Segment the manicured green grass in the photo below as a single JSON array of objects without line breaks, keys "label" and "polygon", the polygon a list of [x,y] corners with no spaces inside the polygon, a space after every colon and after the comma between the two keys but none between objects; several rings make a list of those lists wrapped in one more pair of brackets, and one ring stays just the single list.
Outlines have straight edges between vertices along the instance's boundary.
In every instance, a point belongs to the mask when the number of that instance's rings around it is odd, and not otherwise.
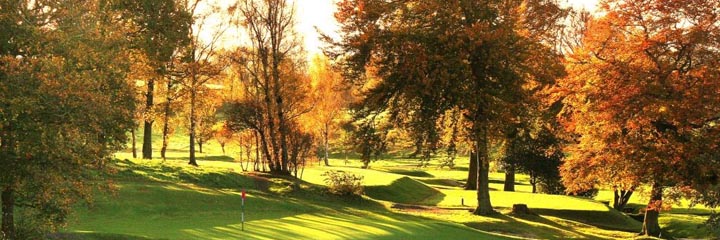
[{"label": "manicured green grass", "polygon": [[[156,150],[153,160],[132,159],[129,149],[116,155],[120,160],[113,163],[116,173],[110,177],[119,187],[114,194],[100,193],[90,208],[79,206],[70,223],[59,236],[75,239],[470,239],[521,238],[564,239],[568,238],[599,239],[633,238],[642,225],[596,200],[569,196],[533,194],[526,175],[516,175],[516,192],[502,192],[504,173],[490,173],[491,202],[500,214],[484,217],[474,215],[470,212],[476,204],[476,191],[461,189],[467,177],[467,159],[458,159],[458,166],[453,169],[431,167],[417,168],[417,160],[400,157],[392,157],[371,163],[370,169],[361,169],[360,161],[350,158],[347,163],[342,154],[335,154],[330,166],[322,166],[314,160],[302,171],[302,181],[242,171],[237,161],[239,150],[234,143],[226,146],[226,155],[222,154],[219,144],[213,141],[205,144],[203,153],[197,153],[200,167],[187,166],[187,136],[175,135],[171,140],[167,161],[161,161]],[[661,225],[675,237],[708,238],[711,233],[702,224],[709,209],[683,211],[680,207],[669,212],[661,214]],[[363,198],[343,198],[326,193],[323,173],[331,170],[339,170],[362,176],[366,194]],[[509,213],[511,206],[518,203],[527,204],[536,215],[515,215]],[[245,231],[241,230],[241,190],[247,190]],[[634,195],[631,203],[641,207],[643,199]],[[607,201],[608,191],[602,191],[596,199]],[[154,135],[154,148],[159,149],[161,138]],[[403,203],[405,207],[398,209],[389,207],[395,203]],[[142,138],[138,136],[138,149]]]},{"label": "manicured green grass", "polygon": [[393,181],[390,185],[370,186],[365,188],[365,192],[369,197],[380,200],[390,201],[398,203],[418,203],[432,197],[436,197],[443,194],[441,192],[409,177],[403,177]]},{"label": "manicured green grass", "polygon": [[[183,162],[169,161],[162,165],[127,162],[119,163],[121,170],[117,176],[120,181],[118,192],[112,195],[101,195],[90,209],[79,208],[67,231],[82,233],[77,236],[92,239],[104,236],[88,233],[122,234],[128,237],[183,239],[312,239],[320,237],[324,239],[435,239],[443,237],[462,239],[493,236],[456,223],[451,223],[388,211],[383,205],[371,200],[345,199],[326,194],[317,186],[303,182],[295,183],[281,179],[265,179],[261,176],[242,175],[207,166],[202,170],[184,166]],[[241,230],[241,201],[239,189],[247,188],[245,232]],[[272,185],[298,184],[296,188],[287,192],[273,191]],[[259,189],[260,183],[266,181],[271,186],[266,189]],[[191,184],[184,179],[198,180]]]}]

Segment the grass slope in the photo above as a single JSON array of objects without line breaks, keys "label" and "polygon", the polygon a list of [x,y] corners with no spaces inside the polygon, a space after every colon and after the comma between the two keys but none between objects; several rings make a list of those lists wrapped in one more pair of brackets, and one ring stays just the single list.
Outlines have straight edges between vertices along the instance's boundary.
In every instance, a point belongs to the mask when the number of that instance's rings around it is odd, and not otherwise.
[{"label": "grass slope", "polygon": [[[300,181],[261,174],[241,172],[239,163],[233,161],[241,152],[234,146],[228,146],[224,155],[218,144],[212,141],[204,145],[205,153],[198,153],[199,168],[187,166],[187,136],[176,135],[171,138],[167,161],[153,160],[121,160],[113,163],[116,174],[110,177],[119,186],[115,194],[99,193],[92,207],[78,207],[67,228],[51,236],[61,239],[496,239],[519,238],[562,239],[570,238],[589,239],[633,238],[640,227],[639,223],[597,201],[578,197],[532,194],[526,175],[517,175],[516,192],[502,192],[503,173],[490,173],[491,202],[501,214],[485,217],[472,215],[470,211],[475,205],[476,192],[461,189],[467,177],[467,164],[460,164],[454,169],[418,168],[416,160],[399,157],[373,162],[370,169],[360,169],[360,162],[351,158],[347,162],[341,153],[331,160],[331,166],[320,166],[320,162],[313,162],[304,170]],[[675,209],[671,214],[663,213],[660,220],[666,231],[676,237],[708,238],[711,232],[701,226],[709,209],[689,210]],[[340,170],[363,176],[367,196],[361,199],[340,198],[326,193],[323,173],[330,170]],[[526,203],[537,215],[509,215],[509,208],[516,203]],[[247,192],[245,211],[246,222],[244,232],[240,220],[241,211],[240,193],[244,188]],[[394,209],[389,207],[394,203],[403,203],[418,207]],[[129,150],[116,154],[119,159],[132,159]],[[631,203],[641,207],[640,199],[634,196]],[[154,146],[159,146],[161,138],[154,135]],[[597,199],[605,200],[607,193],[602,191]]]},{"label": "grass slope", "polygon": [[[370,200],[345,199],[325,194],[319,186],[303,182],[295,183],[281,178],[269,179],[259,176],[238,174],[204,161],[202,169],[186,167],[184,161],[168,161],[163,164],[122,161],[117,164],[119,171],[115,177],[119,184],[116,194],[101,194],[90,209],[80,208],[66,231],[78,233],[75,237],[82,239],[305,239],[435,239],[449,237],[456,239],[480,238],[499,238],[493,235],[481,232],[456,223],[452,223],[388,211],[385,206]],[[248,191],[245,208],[246,216],[245,232],[241,230],[241,208],[240,191],[243,187]]]}]

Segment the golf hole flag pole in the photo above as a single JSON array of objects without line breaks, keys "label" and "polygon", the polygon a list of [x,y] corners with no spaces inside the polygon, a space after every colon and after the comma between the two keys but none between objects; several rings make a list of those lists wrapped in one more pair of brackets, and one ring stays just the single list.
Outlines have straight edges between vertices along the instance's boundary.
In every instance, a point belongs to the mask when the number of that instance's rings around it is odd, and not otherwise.
[{"label": "golf hole flag pole", "polygon": [[241,192],[241,198],[242,196],[241,205],[241,227],[242,229],[240,230],[244,231],[244,204],[246,196],[246,193],[244,188]]}]

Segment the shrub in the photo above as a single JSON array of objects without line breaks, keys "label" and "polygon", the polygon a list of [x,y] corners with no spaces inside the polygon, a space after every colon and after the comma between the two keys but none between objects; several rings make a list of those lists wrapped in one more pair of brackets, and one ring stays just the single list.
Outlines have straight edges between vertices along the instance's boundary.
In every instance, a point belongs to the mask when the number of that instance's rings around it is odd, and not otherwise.
[{"label": "shrub", "polygon": [[360,176],[342,171],[327,171],[321,175],[325,177],[325,181],[328,186],[330,193],[343,196],[352,196],[354,195],[359,196],[363,194],[363,188],[362,184],[363,176]]}]

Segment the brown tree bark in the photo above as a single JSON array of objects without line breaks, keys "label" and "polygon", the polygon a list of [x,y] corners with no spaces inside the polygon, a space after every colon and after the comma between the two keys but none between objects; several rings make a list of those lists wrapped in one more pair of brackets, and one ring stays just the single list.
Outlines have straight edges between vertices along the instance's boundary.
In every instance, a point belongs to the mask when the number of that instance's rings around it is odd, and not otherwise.
[{"label": "brown tree bark", "polygon": [[469,162],[468,176],[464,190],[477,190],[477,172],[478,174],[477,154],[474,150],[470,153]]},{"label": "brown tree bark", "polygon": [[615,189],[614,192],[613,204],[613,208],[619,211],[623,211],[633,193],[633,190],[623,190]]},{"label": "brown tree bark", "polygon": [[515,170],[514,166],[510,165],[507,165],[505,169],[505,174],[504,191],[508,191],[513,192],[515,191]]},{"label": "brown tree bark", "polygon": [[15,199],[14,198],[14,190],[9,186],[4,188],[1,194],[2,208],[2,223],[1,230],[2,234],[6,239],[11,240],[15,239],[14,212]]},{"label": "brown tree bark", "polygon": [[532,188],[532,193],[537,193],[537,177],[533,174],[531,173],[529,177],[529,183],[531,184]]},{"label": "brown tree bark", "polygon": [[661,233],[661,229],[658,221],[660,210],[662,207],[662,194],[663,188],[658,182],[654,182],[652,188],[651,193],[651,197],[645,211],[645,216],[642,230],[641,235],[653,236],[654,237],[659,237]]},{"label": "brown tree bark", "polygon": [[474,212],[475,215],[490,215],[496,212],[493,209],[490,201],[489,188],[489,162],[487,144],[487,130],[484,126],[478,139],[476,144],[478,151],[477,160],[478,164],[477,195],[478,205]]},{"label": "brown tree bark", "polygon": [[133,158],[137,158],[136,138],[136,130],[134,126],[131,130],[132,146],[132,150]]},{"label": "brown tree bark", "polygon": [[[142,158],[144,159],[152,159],[152,127],[153,121],[151,116],[145,116],[144,123],[144,132],[143,139]],[[147,86],[145,112],[147,114],[151,112],[153,107],[154,87],[154,79],[150,78],[148,81]]]},{"label": "brown tree bark", "polygon": [[162,135],[163,140],[161,150],[161,156],[165,161],[166,157],[166,153],[169,142],[169,126],[170,104],[170,97],[168,97],[166,103],[164,107],[163,126],[163,130]]},{"label": "brown tree bark", "polygon": [[165,161],[166,157],[166,153],[169,142],[169,119],[171,112],[171,104],[174,99],[172,92],[174,87],[174,82],[172,76],[167,78],[165,101],[163,115],[163,130],[162,135],[163,141],[161,151],[161,156]]}]

